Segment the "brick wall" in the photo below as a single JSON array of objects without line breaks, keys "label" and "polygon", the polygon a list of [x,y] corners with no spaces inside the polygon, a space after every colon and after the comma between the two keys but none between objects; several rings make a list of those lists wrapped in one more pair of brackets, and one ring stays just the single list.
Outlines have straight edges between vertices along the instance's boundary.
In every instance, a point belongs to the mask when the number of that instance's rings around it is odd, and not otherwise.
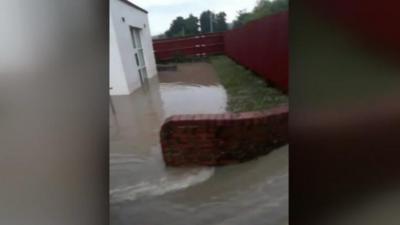
[{"label": "brick wall", "polygon": [[266,111],[239,113],[211,114],[183,115],[176,115],[167,119],[163,125],[160,132],[162,149],[164,160],[167,166],[216,166],[237,163],[247,161],[268,153],[275,148],[287,143],[288,129],[288,106],[281,106]]}]

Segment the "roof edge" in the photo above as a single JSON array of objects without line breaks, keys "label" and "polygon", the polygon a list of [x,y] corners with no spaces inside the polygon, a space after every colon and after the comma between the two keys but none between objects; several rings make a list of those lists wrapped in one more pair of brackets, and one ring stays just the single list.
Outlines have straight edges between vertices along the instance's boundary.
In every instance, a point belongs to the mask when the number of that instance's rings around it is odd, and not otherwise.
[{"label": "roof edge", "polygon": [[127,4],[132,7],[141,11],[147,14],[149,14],[147,13],[149,12],[144,9],[136,5],[128,0],[120,0],[120,1],[125,3],[126,4]]}]

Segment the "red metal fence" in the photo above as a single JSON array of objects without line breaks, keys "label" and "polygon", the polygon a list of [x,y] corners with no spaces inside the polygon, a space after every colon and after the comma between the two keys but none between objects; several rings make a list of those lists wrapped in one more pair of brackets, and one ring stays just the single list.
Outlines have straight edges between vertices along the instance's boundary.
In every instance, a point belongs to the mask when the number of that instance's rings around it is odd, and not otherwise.
[{"label": "red metal fence", "polygon": [[202,34],[200,35],[181,38],[177,38],[154,40],[153,43],[156,58],[159,60],[169,60],[179,55],[190,56],[203,56],[213,54],[224,53],[224,33],[212,33],[210,34]]},{"label": "red metal fence", "polygon": [[287,92],[288,87],[288,13],[287,11],[253,21],[242,27],[222,33],[215,33],[189,37],[158,40],[153,41],[155,51],[155,55],[158,60],[167,60],[172,59],[175,55],[180,54],[187,56],[196,56],[224,53],[237,62],[261,76],[274,84],[283,91]]},{"label": "red metal fence", "polygon": [[224,40],[225,48],[225,54],[227,55],[240,64],[253,71],[265,79],[270,81],[282,90],[287,91],[288,89],[288,12],[283,12],[255,21],[251,22],[245,26],[226,32]]}]

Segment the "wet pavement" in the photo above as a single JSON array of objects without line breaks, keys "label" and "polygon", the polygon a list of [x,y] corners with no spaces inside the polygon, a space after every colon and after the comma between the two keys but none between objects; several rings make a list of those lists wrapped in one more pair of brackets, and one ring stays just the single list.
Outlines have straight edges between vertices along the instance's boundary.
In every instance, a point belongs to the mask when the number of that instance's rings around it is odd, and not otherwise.
[{"label": "wet pavement", "polygon": [[227,96],[224,88],[220,85],[212,65],[207,63],[186,63],[178,65],[178,71],[167,71],[159,72],[158,77],[150,79],[144,87],[127,96],[113,96],[112,101],[115,108],[115,113],[110,111],[110,196],[111,224],[118,225],[159,225],[172,224],[177,225],[216,224],[236,224],[251,225],[264,224],[283,225],[288,223],[288,150],[286,146],[266,156],[243,164],[216,168],[166,168],[162,160],[161,149],[159,142],[159,130],[164,119],[173,114],[218,113],[226,112]]}]

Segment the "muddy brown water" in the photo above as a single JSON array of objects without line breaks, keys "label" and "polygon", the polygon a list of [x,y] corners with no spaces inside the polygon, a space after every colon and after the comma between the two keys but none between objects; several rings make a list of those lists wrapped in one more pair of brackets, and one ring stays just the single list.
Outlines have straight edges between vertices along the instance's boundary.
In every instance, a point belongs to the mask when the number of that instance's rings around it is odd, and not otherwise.
[{"label": "muddy brown water", "polygon": [[113,96],[112,100],[116,113],[110,112],[110,223],[116,225],[163,225],[167,224],[180,225],[195,225],[199,224],[218,225],[250,225],[264,224],[279,225],[288,224],[288,150],[286,146],[258,159],[243,164],[214,168],[167,168],[163,163],[159,141],[159,132],[162,122],[169,116],[174,114],[219,113],[225,112],[227,104],[227,96],[225,90],[220,84],[212,66],[207,63],[187,63],[178,65],[178,71],[167,71],[159,72],[158,76],[149,80],[145,86],[128,96]]}]

